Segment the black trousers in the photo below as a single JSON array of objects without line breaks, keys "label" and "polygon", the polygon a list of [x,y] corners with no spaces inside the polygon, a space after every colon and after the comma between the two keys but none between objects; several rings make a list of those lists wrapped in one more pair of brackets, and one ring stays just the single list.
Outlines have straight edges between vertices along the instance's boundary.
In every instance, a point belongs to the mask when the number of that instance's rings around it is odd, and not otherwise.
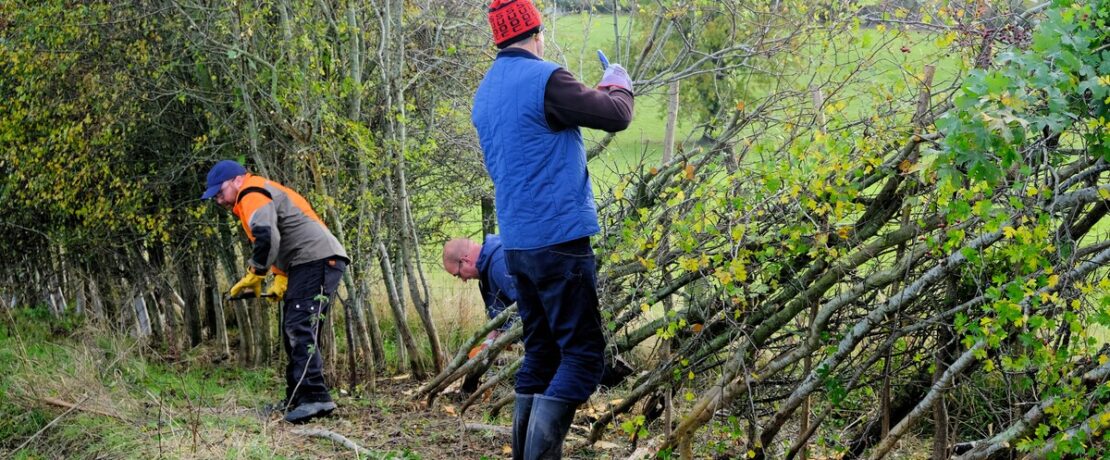
[{"label": "black trousers", "polygon": [[588,237],[549,246],[526,250],[505,250],[508,272],[516,278],[518,292],[518,310],[523,326],[525,354],[523,362],[516,375],[516,392],[520,394],[541,394],[574,403],[583,403],[596,390],[605,368],[605,340],[602,330],[596,286],[596,261]]},{"label": "black trousers", "polygon": [[322,358],[320,352],[319,332],[347,263],[342,258],[326,258],[291,267],[287,274],[289,283],[284,298],[282,322],[283,344],[288,360],[285,373],[286,383],[286,400],[292,408],[303,403],[332,401],[324,381]]}]

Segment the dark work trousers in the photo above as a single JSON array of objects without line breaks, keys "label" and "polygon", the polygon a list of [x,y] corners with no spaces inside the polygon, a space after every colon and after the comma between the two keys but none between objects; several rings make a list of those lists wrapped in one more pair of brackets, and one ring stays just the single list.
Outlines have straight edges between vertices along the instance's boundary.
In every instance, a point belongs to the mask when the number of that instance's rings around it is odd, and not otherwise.
[{"label": "dark work trousers", "polygon": [[596,262],[588,237],[532,250],[505,250],[508,272],[517,280],[519,314],[523,322],[524,360],[516,376],[516,392],[520,394],[542,394],[575,403],[585,402],[596,389],[603,373],[605,344],[601,326],[596,285]]},{"label": "dark work trousers", "polygon": [[286,400],[293,408],[303,403],[332,401],[323,376],[323,366],[320,350],[319,332],[347,263],[339,258],[326,258],[291,267],[287,274],[289,283],[284,298],[282,328],[284,337],[283,344],[288,360],[286,368]]}]

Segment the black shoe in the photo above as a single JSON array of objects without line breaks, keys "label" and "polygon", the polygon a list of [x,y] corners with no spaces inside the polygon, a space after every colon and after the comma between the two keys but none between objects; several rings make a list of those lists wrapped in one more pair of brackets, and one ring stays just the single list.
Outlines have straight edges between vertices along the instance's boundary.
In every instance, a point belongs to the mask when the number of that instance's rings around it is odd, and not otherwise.
[{"label": "black shoe", "polygon": [[534,395],[530,395],[516,394],[514,406],[512,426],[512,456],[513,460],[522,460],[524,456],[525,447],[530,415],[533,405]]},{"label": "black shoe", "polygon": [[313,418],[326,416],[331,414],[337,407],[335,403],[331,401],[325,402],[317,402],[303,403],[287,413],[284,418],[285,421],[295,424],[305,423]]},{"label": "black shoe", "polygon": [[528,429],[524,459],[530,460],[562,459],[562,446],[574,417],[575,412],[579,404],[551,397],[540,395],[534,395],[528,425]]}]

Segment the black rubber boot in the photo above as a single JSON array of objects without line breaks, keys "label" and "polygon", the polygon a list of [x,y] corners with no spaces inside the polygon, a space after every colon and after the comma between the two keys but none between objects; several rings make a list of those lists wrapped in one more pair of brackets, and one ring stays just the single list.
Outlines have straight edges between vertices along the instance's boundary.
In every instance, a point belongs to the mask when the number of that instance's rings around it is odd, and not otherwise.
[{"label": "black rubber boot", "polygon": [[513,414],[512,435],[512,456],[513,460],[522,460],[524,457],[526,436],[529,424],[529,419],[533,404],[534,395],[530,395],[516,394]]},{"label": "black rubber boot", "polygon": [[528,427],[528,434],[525,446],[525,460],[538,460],[561,459],[563,443],[574,417],[578,404],[551,397],[540,395],[534,395]]}]

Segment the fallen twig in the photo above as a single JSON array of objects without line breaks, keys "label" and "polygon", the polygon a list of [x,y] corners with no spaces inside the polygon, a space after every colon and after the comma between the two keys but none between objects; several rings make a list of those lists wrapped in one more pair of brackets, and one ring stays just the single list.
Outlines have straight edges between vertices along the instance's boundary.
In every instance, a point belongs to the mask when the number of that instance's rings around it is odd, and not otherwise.
[{"label": "fallen twig", "polygon": [[502,426],[482,424],[476,423],[466,423],[464,427],[468,430],[477,431],[492,431],[498,434],[502,435],[511,436],[512,432],[511,428]]},{"label": "fallen twig", "polygon": [[369,455],[370,451],[360,446],[343,435],[325,429],[317,428],[298,428],[291,430],[292,433],[308,437],[317,437],[327,439],[341,444],[354,451],[358,455],[366,454]]},{"label": "fallen twig", "polygon": [[70,411],[77,410],[113,418],[122,421],[126,421],[123,417],[117,414],[93,408],[79,407],[91,396],[87,396],[76,404],[70,403],[59,399],[47,397],[40,398],[41,401],[53,405],[66,408]]}]

